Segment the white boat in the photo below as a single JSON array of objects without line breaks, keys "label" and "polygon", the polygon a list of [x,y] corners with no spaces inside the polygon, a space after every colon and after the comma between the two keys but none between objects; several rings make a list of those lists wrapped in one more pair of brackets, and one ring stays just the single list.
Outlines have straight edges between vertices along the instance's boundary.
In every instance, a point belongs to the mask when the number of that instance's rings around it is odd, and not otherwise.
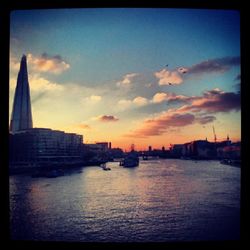
[{"label": "white boat", "polygon": [[106,164],[101,164],[102,169],[106,171],[111,170],[111,168],[107,167]]}]

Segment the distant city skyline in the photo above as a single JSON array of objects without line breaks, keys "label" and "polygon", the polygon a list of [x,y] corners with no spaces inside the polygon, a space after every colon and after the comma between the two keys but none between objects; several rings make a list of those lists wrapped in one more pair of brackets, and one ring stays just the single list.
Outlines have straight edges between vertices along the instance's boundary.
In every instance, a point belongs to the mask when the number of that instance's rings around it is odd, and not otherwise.
[{"label": "distant city skyline", "polygon": [[153,148],[166,148],[170,145],[206,138],[210,141],[214,140],[213,129],[214,125],[218,141],[227,139],[227,134],[233,142],[241,139],[240,62],[240,32],[239,15],[238,11],[224,10],[160,9],[114,9],[95,9],[24,10],[12,11],[10,22],[10,115],[12,108],[15,88],[22,55],[27,55],[33,122],[34,127],[42,127],[76,133],[83,135],[85,144],[103,141],[112,142],[112,146],[128,150],[133,142],[137,150],[147,150],[149,145]]}]

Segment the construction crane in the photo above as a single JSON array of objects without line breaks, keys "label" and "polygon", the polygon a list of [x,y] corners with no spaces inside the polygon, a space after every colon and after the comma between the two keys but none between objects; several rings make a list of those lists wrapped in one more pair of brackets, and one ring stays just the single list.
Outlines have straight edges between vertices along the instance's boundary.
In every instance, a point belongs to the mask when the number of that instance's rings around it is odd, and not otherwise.
[{"label": "construction crane", "polygon": [[213,125],[213,129],[214,139],[215,144],[216,143],[216,139],[217,140],[214,126]]}]

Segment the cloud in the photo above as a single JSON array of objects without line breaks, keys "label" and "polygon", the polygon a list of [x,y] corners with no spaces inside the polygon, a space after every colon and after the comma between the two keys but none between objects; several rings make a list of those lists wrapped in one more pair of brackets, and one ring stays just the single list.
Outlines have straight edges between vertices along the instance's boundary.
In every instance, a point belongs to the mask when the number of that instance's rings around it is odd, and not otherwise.
[{"label": "cloud", "polygon": [[118,106],[120,110],[124,110],[129,108],[141,106],[145,106],[151,104],[158,104],[163,102],[167,102],[171,103],[176,102],[189,102],[197,98],[198,97],[190,97],[182,95],[176,95],[175,93],[159,92],[153,96],[151,100],[144,97],[138,96],[131,100],[127,99],[123,99],[118,101]]},{"label": "cloud", "polygon": [[137,107],[135,106],[139,107],[147,105],[149,102],[149,100],[147,98],[139,96],[135,97],[135,98],[131,100],[127,99],[123,99],[118,101],[118,106],[120,110],[124,110],[132,107]]},{"label": "cloud", "polygon": [[65,61],[64,61],[60,55],[50,56],[46,53],[43,53],[43,54],[39,56],[35,56],[30,53],[27,56],[28,63],[35,71],[42,72],[47,72],[55,74],[59,74],[69,69],[70,67],[70,65]]},{"label": "cloud", "polygon": [[64,89],[64,88],[65,87],[60,84],[53,82],[50,81],[44,78],[37,75],[30,75],[29,78],[30,87],[31,91],[37,92],[52,91],[60,91]]},{"label": "cloud", "polygon": [[140,137],[145,138],[149,136],[154,136],[163,134],[169,130],[169,128],[178,127],[183,127],[194,123],[198,123],[203,125],[212,122],[216,120],[216,117],[208,113],[229,112],[233,110],[237,111],[241,109],[240,95],[239,93],[225,92],[217,88],[204,92],[202,96],[194,96],[190,97],[179,95],[179,96],[172,93],[167,93],[165,96],[164,93],[156,93],[159,95],[154,95],[151,101],[155,103],[162,101],[181,100],[190,103],[176,109],[170,109],[158,115],[152,119],[149,119],[142,121],[138,128],[124,135],[126,137]]},{"label": "cloud", "polygon": [[182,95],[176,95],[175,93],[159,92],[160,93],[156,93],[150,101],[152,103],[161,103],[167,101],[168,103],[179,102],[187,102],[192,100],[196,98],[197,97],[190,97]]},{"label": "cloud", "polygon": [[119,120],[118,118],[112,115],[103,115],[99,116],[94,118],[94,119],[102,122],[115,122]]},{"label": "cloud", "polygon": [[95,104],[101,101],[102,97],[98,95],[91,95],[90,97],[86,97],[84,100],[84,104],[85,102],[86,101],[90,102],[94,104]]},{"label": "cloud", "polygon": [[147,98],[146,98],[139,96],[135,98],[134,98],[132,102],[133,103],[138,106],[144,106],[148,104],[148,102]]},{"label": "cloud", "polygon": [[166,100],[170,103],[181,102],[188,102],[193,100],[197,98],[198,97],[190,97],[182,95],[177,95],[173,94]]},{"label": "cloud", "polygon": [[154,73],[155,77],[159,80],[158,84],[161,85],[178,85],[184,82],[183,81],[184,74],[193,75],[200,75],[206,73],[224,73],[224,72],[229,70],[231,67],[240,65],[240,57],[225,57],[223,58],[218,58],[205,61],[199,63],[190,67],[180,67],[174,71],[170,71],[166,69],[163,69],[159,71]]},{"label": "cloud", "polygon": [[183,74],[187,73],[188,69],[189,68],[182,67],[180,68],[178,68],[178,72],[182,74]]},{"label": "cloud", "polygon": [[10,59],[9,63],[10,71],[12,71],[17,72],[20,68],[20,60],[18,60],[10,51]]},{"label": "cloud", "polygon": [[[50,81],[45,78],[41,77],[38,75],[29,75],[29,82],[30,90],[35,93],[40,92],[42,93],[50,91],[59,91],[64,90],[64,86],[58,83]],[[17,80],[13,78],[10,78],[10,83],[9,85],[11,90],[14,90],[16,86]]]},{"label": "cloud", "polygon": [[140,137],[144,138],[150,136],[155,136],[163,134],[170,128],[173,127],[181,127],[186,126],[191,124],[195,121],[195,117],[193,114],[187,113],[184,114],[174,113],[167,111],[157,117],[150,119],[145,120],[139,128],[123,136],[128,137]]},{"label": "cloud", "polygon": [[9,86],[10,90],[14,91],[16,86],[17,80],[13,78],[10,78],[9,81]]},{"label": "cloud", "polygon": [[95,101],[99,102],[102,98],[101,96],[93,95],[91,95],[90,98],[90,100],[94,101],[97,102]]},{"label": "cloud", "polygon": [[77,127],[85,130],[90,130],[91,128],[89,125],[85,124],[81,123],[83,124],[78,124]]},{"label": "cloud", "polygon": [[206,124],[212,122],[216,120],[216,117],[214,116],[199,116],[201,117],[196,117],[196,121],[201,124]]},{"label": "cloud", "polygon": [[185,112],[187,111],[200,112],[202,111],[211,113],[222,112],[229,112],[233,110],[237,111],[241,109],[241,98],[239,93],[229,92],[224,92],[219,89],[214,89],[212,90],[204,92],[202,97],[197,97],[194,99],[190,105],[186,105],[180,108],[179,107],[179,111]]},{"label": "cloud", "polygon": [[170,96],[166,93],[162,92],[158,93],[156,93],[153,97],[151,101],[153,103],[160,103],[166,101],[169,97]]},{"label": "cloud", "polygon": [[132,103],[132,101],[131,100],[123,99],[118,101],[118,105],[119,109],[124,110],[130,107],[131,107]]},{"label": "cloud", "polygon": [[130,87],[133,79],[140,74],[136,73],[129,73],[131,74],[126,74],[120,82],[119,80],[116,84],[119,88],[119,86],[126,87]]},{"label": "cloud", "polygon": [[182,83],[183,82],[183,78],[182,77],[179,73],[178,71],[172,71],[172,72],[165,69],[162,70],[154,73],[155,77],[159,79],[158,85],[177,85]]},{"label": "cloud", "polygon": [[218,88],[214,88],[214,89],[207,91],[204,92],[203,95],[208,97],[209,96],[216,95],[224,93],[226,93]]},{"label": "cloud", "polygon": [[194,74],[213,73],[224,73],[224,72],[229,70],[231,67],[240,65],[240,57],[223,57],[225,58],[221,58],[213,59],[202,62],[185,69],[188,74]]}]

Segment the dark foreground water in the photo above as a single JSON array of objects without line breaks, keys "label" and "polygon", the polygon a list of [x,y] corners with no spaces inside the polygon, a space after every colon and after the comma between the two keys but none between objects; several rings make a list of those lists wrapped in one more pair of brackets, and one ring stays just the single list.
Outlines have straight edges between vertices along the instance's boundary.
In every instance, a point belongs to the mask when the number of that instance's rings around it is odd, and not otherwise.
[{"label": "dark foreground water", "polygon": [[240,168],[224,165],[214,161],[202,161],[196,162],[192,161],[167,159],[163,160],[141,161],[139,167],[128,169],[121,167],[116,163],[107,163],[112,171],[104,171],[98,167],[87,167],[72,171],[64,176],[56,178],[32,178],[28,176],[10,176],[10,212],[11,238],[15,239],[56,241],[113,242],[151,242],[213,240],[222,240],[239,239],[240,217]]}]

